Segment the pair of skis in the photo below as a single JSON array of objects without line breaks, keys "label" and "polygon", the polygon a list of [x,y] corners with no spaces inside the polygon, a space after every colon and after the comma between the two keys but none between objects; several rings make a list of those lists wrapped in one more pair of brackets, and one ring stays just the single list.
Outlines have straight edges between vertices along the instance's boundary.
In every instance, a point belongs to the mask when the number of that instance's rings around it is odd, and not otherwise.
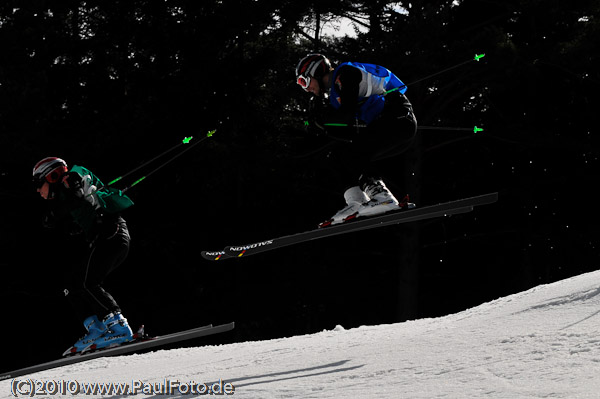
[{"label": "pair of skis", "polygon": [[165,345],[228,331],[234,329],[234,322],[229,323],[216,326],[208,325],[188,330],[178,332],[162,336],[146,338],[141,340],[123,344],[115,347],[103,349],[93,352],[65,357],[60,359],[0,374],[0,380],[5,380],[41,371],[103,357],[116,356]]},{"label": "pair of skis", "polygon": [[256,254],[312,240],[348,233],[381,227],[464,213],[472,211],[474,207],[493,203],[498,200],[498,192],[427,206],[392,212],[377,216],[354,220],[341,224],[266,240],[244,245],[227,246],[222,251],[202,251],[201,254],[204,259],[211,261],[217,261],[225,259],[245,257]]}]

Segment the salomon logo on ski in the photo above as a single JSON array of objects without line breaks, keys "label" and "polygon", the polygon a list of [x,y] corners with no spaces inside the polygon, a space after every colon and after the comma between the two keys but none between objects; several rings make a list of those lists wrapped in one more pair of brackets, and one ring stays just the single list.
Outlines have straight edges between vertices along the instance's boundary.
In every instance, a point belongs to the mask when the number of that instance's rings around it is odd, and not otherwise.
[{"label": "salomon logo on ski", "polygon": [[269,240],[247,245],[224,247],[223,255],[216,258],[208,254],[221,253],[217,251],[202,251],[202,257],[212,261],[222,259],[246,257],[255,254],[304,242],[336,235],[376,228],[418,221],[470,212],[477,206],[494,203],[498,200],[498,192],[428,206],[413,208],[406,205],[405,209],[380,215],[354,219],[348,222],[308,231],[276,238]]},{"label": "salomon logo on ski", "polygon": [[248,245],[235,247],[230,247],[230,250],[235,252],[246,251],[249,249],[255,249],[261,247],[267,246],[273,244],[273,240],[267,240],[269,241],[265,241]]}]

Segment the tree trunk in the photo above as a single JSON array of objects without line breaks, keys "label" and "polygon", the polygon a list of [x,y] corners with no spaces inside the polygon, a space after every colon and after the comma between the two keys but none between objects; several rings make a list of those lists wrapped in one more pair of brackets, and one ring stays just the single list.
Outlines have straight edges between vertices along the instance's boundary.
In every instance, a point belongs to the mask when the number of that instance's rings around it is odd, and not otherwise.
[{"label": "tree trunk", "polygon": [[[398,321],[402,321],[414,319],[419,316],[419,280],[420,224],[416,223],[411,223],[399,229],[397,235],[399,242],[399,265],[398,298],[397,317]],[[410,196],[411,200],[418,204],[420,200],[421,154],[420,137],[417,133],[416,142],[404,155],[404,184],[405,190]]]}]

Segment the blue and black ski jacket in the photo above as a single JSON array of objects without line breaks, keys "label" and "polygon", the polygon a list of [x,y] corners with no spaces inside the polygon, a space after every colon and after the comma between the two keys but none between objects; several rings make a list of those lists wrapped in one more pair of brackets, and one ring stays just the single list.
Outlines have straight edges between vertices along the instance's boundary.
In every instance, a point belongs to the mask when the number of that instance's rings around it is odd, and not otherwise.
[{"label": "blue and black ski jacket", "polygon": [[403,94],[406,92],[406,86],[397,76],[387,69],[379,65],[354,62],[346,62],[339,65],[332,74],[332,84],[330,90],[330,103],[336,109],[340,109],[347,113],[354,113],[353,117],[357,118],[369,125],[382,111],[385,104],[385,94],[391,91],[398,91]]}]

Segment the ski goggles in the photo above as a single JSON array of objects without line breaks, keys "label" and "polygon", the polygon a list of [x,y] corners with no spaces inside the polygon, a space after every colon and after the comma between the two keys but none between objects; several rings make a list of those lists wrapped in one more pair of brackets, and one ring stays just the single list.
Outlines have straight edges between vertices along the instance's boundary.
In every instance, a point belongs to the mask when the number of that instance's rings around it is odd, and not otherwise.
[{"label": "ski goggles", "polygon": [[307,76],[301,75],[299,75],[297,79],[297,84],[301,86],[305,91],[309,91],[307,90],[310,84],[311,80],[311,78]]}]

